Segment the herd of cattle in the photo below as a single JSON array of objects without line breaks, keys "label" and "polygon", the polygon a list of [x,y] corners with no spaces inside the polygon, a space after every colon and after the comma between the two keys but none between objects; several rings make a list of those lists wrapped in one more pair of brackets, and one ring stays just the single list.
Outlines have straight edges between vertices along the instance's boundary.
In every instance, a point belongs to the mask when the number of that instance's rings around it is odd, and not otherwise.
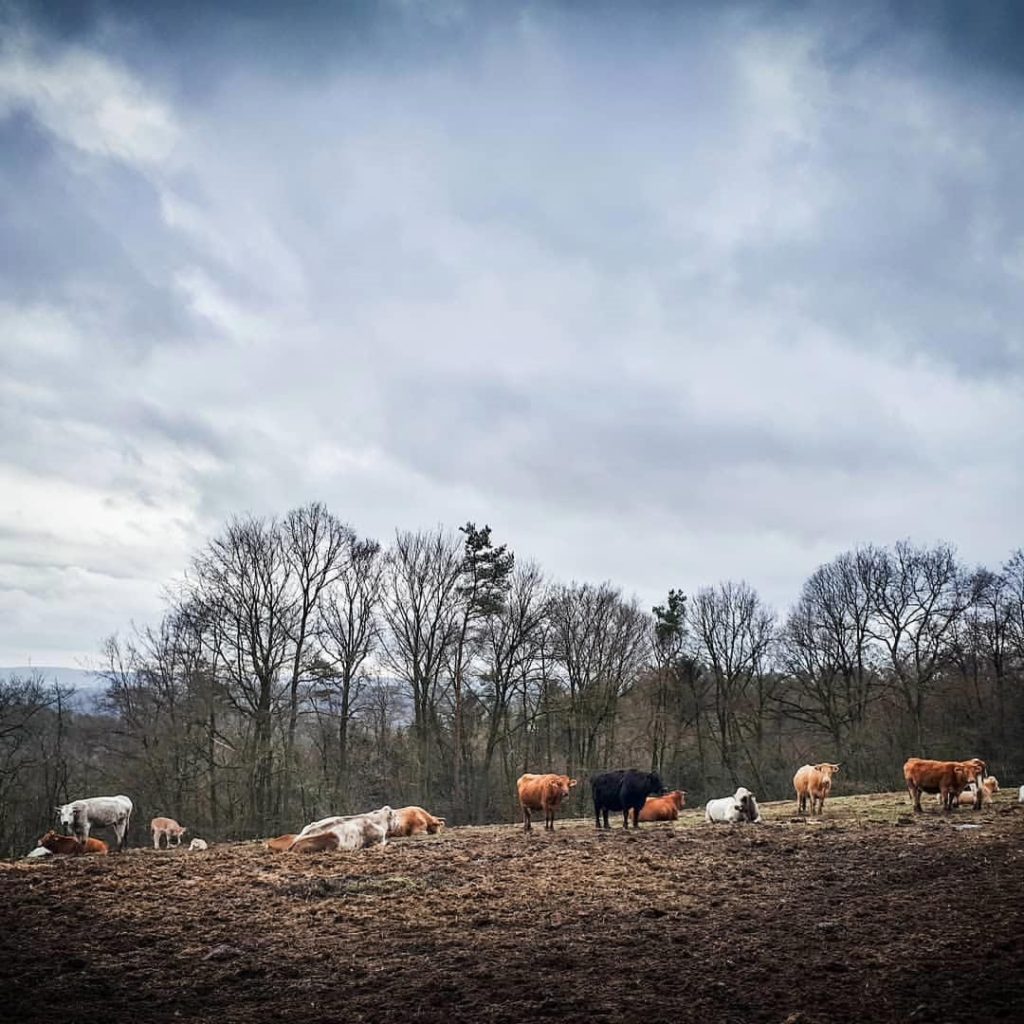
[{"label": "herd of cattle", "polygon": [[[273,852],[307,853],[356,849],[386,844],[389,838],[438,833],[446,821],[415,805],[397,809],[385,806],[369,813],[330,816],[305,825],[298,833],[290,833],[265,841]],[[634,830],[643,822],[675,821],[686,804],[685,790],[666,791],[658,773],[624,769],[596,774],[590,780],[596,826],[609,829],[609,812],[622,812],[624,828],[628,829],[631,814]],[[48,831],[27,856],[107,854],[108,844],[89,835],[94,827],[112,828],[119,851],[124,849],[134,803],[126,795],[76,800],[56,808],[62,826],[72,834]],[[999,786],[981,759],[948,762],[909,757],[904,766],[904,777],[916,812],[921,812],[921,793],[933,794],[946,813],[966,800],[977,810],[990,803]],[[517,792],[526,832],[532,829],[532,814],[543,812],[545,830],[553,830],[556,813],[579,782],[568,775],[526,773],[517,780]],[[840,765],[826,762],[801,766],[793,777],[799,815],[821,814]],[[706,801],[704,818],[707,823],[758,823],[762,822],[755,794],[740,786],[733,795]],[[156,817],[150,823],[154,848],[179,846],[187,829],[172,818]],[[202,838],[193,838],[188,849],[193,852],[209,849]],[[1019,789],[1019,802],[1024,804],[1024,784]]]}]

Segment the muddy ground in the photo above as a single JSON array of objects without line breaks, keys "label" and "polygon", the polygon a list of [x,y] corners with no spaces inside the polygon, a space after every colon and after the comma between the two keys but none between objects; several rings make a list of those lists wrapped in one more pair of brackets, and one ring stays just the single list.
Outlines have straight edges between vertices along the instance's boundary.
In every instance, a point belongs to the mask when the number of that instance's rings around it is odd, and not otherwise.
[{"label": "muddy ground", "polygon": [[914,820],[902,795],[832,800],[823,823],[792,818],[792,804],[767,805],[765,826],[705,826],[691,810],[676,824],[599,834],[589,822],[561,822],[553,835],[506,826],[454,829],[438,837],[417,837],[356,854],[274,855],[258,844],[219,845],[204,853],[133,851],[120,855],[0,864],[0,1020],[124,1020],[503,1022],[538,1020],[677,1022],[986,1022],[1024,1019],[1024,809],[1007,799],[981,812],[962,811],[949,820],[932,811]]}]

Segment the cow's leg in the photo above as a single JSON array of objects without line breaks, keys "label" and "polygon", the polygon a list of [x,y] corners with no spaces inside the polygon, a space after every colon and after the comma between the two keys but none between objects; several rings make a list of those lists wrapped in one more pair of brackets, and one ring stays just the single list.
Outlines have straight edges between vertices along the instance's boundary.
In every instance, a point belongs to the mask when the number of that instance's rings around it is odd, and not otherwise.
[{"label": "cow's leg", "polygon": [[639,808],[634,805],[633,809],[633,823],[634,829],[639,829]]},{"label": "cow's leg", "polygon": [[155,829],[153,831],[153,841],[154,849],[159,849],[159,831]]},{"label": "cow's leg", "polygon": [[920,789],[910,782],[908,782],[907,787],[913,803],[913,809],[915,813],[921,813],[922,810],[920,802]]},{"label": "cow's leg", "polygon": [[602,810],[603,816],[603,824],[605,829],[610,829],[609,820],[608,808],[605,806]]},{"label": "cow's leg", "polygon": [[531,830],[532,826],[530,809],[523,805],[524,825],[524,830],[527,831]]}]

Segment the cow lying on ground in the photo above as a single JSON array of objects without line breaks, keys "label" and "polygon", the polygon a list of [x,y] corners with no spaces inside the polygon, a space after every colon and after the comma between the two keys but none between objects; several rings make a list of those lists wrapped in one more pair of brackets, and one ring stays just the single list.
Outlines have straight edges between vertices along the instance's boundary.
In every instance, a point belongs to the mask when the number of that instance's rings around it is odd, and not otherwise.
[{"label": "cow lying on ground", "polygon": [[994,776],[987,776],[982,781],[980,788],[982,806],[986,806],[991,804],[995,793],[999,791],[998,779]]},{"label": "cow lying on ground", "polygon": [[517,782],[517,792],[524,819],[524,830],[529,831],[532,827],[531,811],[543,811],[545,818],[544,830],[554,830],[555,815],[563,800],[569,796],[571,789],[577,786],[577,781],[566,776],[551,773],[543,774],[528,774],[521,775]]},{"label": "cow lying on ground", "polygon": [[397,824],[387,833],[391,837],[407,837],[423,833],[435,834],[445,827],[445,819],[434,816],[419,806],[408,806],[396,810]]},{"label": "cow lying on ground", "polygon": [[674,790],[660,797],[654,796],[648,797],[640,812],[639,821],[674,821],[678,819],[679,813],[685,805],[686,791]]},{"label": "cow lying on ground", "polygon": [[830,795],[833,775],[839,771],[840,764],[821,763],[816,765],[805,764],[795,773],[793,781],[798,801],[798,814],[807,814],[807,803],[810,799],[811,815],[822,813],[825,799]]},{"label": "cow lying on ground", "polygon": [[758,806],[754,795],[744,787],[739,787],[733,796],[729,797],[714,799],[707,802],[705,810],[705,821],[709,823],[739,823],[743,822],[760,823],[761,819]]},{"label": "cow lying on ground", "polygon": [[82,844],[74,835],[61,835],[51,830],[38,840],[38,846],[46,848],[52,853],[58,855],[80,855],[84,853],[105,855],[109,852],[107,844],[101,840],[90,837]]},{"label": "cow lying on ground", "polygon": [[373,811],[353,815],[333,816],[321,819],[305,826],[298,835],[298,839],[324,832],[346,822],[357,819],[366,819],[377,825],[384,830],[386,834],[390,834],[399,826],[398,814],[391,806],[386,805]]},{"label": "cow lying on ground", "polygon": [[[979,758],[968,761],[940,761],[911,757],[904,764],[904,776],[908,790],[913,800],[915,814],[922,811],[920,800],[922,793],[939,794],[944,811],[949,812],[956,806],[959,795],[972,781],[979,785],[985,777],[985,764]],[[981,807],[981,797],[976,793],[974,805],[976,809]]]},{"label": "cow lying on ground", "polygon": [[188,848],[189,852],[204,851],[208,849],[208,845],[206,841],[198,837],[192,839]]},{"label": "cow lying on ground", "polygon": [[358,850],[371,845],[386,845],[387,839],[386,828],[363,815],[338,824],[327,830],[297,838],[291,846],[288,852],[297,853],[310,853],[323,851]]},{"label": "cow lying on ground", "polygon": [[290,849],[292,845],[298,837],[296,834],[286,834],[266,841],[267,848],[273,852],[284,852]]},{"label": "cow lying on ground", "polygon": [[166,817],[155,817],[151,822],[150,828],[152,832],[154,849],[159,849],[161,838],[164,839],[166,847],[170,848],[173,837],[175,846],[180,846],[181,838],[188,828],[178,824],[176,820]]},{"label": "cow lying on ground", "polygon": [[624,828],[629,828],[629,811],[633,811],[633,827],[639,828],[640,813],[649,795],[662,795],[666,790],[657,772],[646,773],[633,769],[612,771],[593,776],[591,782],[597,827],[601,828],[602,814],[605,829],[609,828],[608,811],[622,811],[624,820]]}]

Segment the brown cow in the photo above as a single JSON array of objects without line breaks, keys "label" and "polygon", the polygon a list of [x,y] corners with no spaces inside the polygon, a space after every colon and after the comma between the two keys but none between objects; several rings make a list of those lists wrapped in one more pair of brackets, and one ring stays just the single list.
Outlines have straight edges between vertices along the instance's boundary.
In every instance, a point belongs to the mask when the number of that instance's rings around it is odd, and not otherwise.
[{"label": "brown cow", "polygon": [[532,829],[531,811],[545,811],[545,830],[554,830],[555,813],[564,798],[568,797],[571,789],[577,785],[577,780],[562,775],[547,773],[549,774],[524,774],[516,781],[519,800],[524,816],[524,830]]},{"label": "brown cow", "polygon": [[75,836],[61,835],[50,829],[38,842],[38,846],[46,848],[56,855],[80,855],[84,853],[105,855],[109,852],[107,844],[101,840],[91,837],[86,840],[84,850],[81,843]]},{"label": "brown cow", "polygon": [[678,819],[679,813],[685,805],[686,791],[675,790],[659,797],[648,796],[639,814],[639,821],[674,821]]},{"label": "brown cow", "polygon": [[285,852],[289,850],[297,838],[297,834],[286,834],[266,841],[265,846],[273,852]]},{"label": "brown cow", "polygon": [[435,834],[445,827],[446,822],[444,818],[435,817],[421,807],[415,806],[408,806],[397,810],[398,820],[397,824],[389,830],[388,835],[396,837],[407,837],[423,833]]},{"label": "brown cow", "polygon": [[[967,761],[939,761],[911,757],[904,764],[904,775],[908,790],[914,802],[914,811],[918,813],[922,811],[920,800],[922,793],[940,793],[944,810],[948,812],[952,810],[961,791],[972,781],[981,782],[985,773],[985,764],[978,759]],[[978,794],[974,806],[979,809],[981,798]]]},{"label": "brown cow", "polygon": [[798,801],[798,814],[807,814],[807,802],[810,798],[811,815],[823,813],[824,800],[830,795],[833,775],[839,771],[840,764],[822,763],[815,765],[805,764],[794,775],[793,781]]}]

